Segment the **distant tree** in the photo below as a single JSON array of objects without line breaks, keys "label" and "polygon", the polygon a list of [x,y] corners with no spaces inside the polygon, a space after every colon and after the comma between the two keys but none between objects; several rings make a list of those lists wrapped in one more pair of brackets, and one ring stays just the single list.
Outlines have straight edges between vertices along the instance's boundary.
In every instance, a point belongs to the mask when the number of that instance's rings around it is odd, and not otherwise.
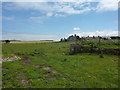
[{"label": "distant tree", "polygon": [[113,39],[120,39],[120,37],[118,36],[113,36],[109,38]]},{"label": "distant tree", "polygon": [[60,42],[63,42],[63,38],[62,39],[61,37]]},{"label": "distant tree", "polygon": [[73,35],[69,36],[72,37],[73,37]]},{"label": "distant tree", "polygon": [[108,39],[104,37],[103,39],[105,40],[109,40]]},{"label": "distant tree", "polygon": [[73,35],[76,37],[76,34]]},{"label": "distant tree", "polygon": [[81,38],[78,36],[76,36],[77,40],[79,40]]},{"label": "distant tree", "polygon": [[6,43],[10,43],[10,40],[5,40]]},{"label": "distant tree", "polygon": [[98,38],[102,39],[101,35],[100,37],[99,35]]},{"label": "distant tree", "polygon": [[64,38],[64,42],[67,42],[67,39]]}]

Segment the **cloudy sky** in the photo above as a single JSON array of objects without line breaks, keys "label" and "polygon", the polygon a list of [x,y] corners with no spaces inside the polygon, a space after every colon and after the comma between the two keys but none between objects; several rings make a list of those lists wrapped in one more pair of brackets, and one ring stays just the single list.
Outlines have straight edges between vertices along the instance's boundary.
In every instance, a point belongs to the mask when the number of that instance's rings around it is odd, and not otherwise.
[{"label": "cloudy sky", "polygon": [[68,37],[68,36],[72,34],[76,34],[80,36],[99,36],[97,35],[104,36],[109,36],[118,35],[118,0],[61,0],[61,2],[57,0],[52,0],[54,1],[48,2],[51,0],[34,0],[34,3],[33,0],[23,0],[3,0],[2,5],[2,18],[0,18],[1,21],[2,19],[2,35],[3,39],[7,39],[26,40],[60,40],[60,38]]}]

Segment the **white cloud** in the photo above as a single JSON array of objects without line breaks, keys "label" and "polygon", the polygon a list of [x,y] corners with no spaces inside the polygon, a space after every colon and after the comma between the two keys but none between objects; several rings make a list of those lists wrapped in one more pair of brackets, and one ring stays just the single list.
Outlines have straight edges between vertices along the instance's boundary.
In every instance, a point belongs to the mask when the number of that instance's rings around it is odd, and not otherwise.
[{"label": "white cloud", "polygon": [[[54,3],[50,4],[47,2],[50,0],[44,0],[44,2],[36,2],[34,1],[33,3],[27,2],[18,2],[8,3],[2,7],[9,10],[18,10],[22,9],[27,10],[33,10],[42,12],[46,13],[46,16],[64,16],[74,14],[81,14],[86,12],[91,11],[93,10],[98,12],[105,11],[114,11],[118,9],[118,1],[120,0],[67,0],[68,1],[70,2],[66,2],[66,0],[56,0],[58,1],[54,2],[54,0],[53,1]],[[99,3],[95,3],[98,5],[94,6],[92,4],[92,2],[97,2]],[[61,13],[63,14],[60,14]]]},{"label": "white cloud", "polygon": [[90,1],[88,2],[98,1],[96,0],[1,0],[4,2],[76,2],[81,1],[79,2],[84,2],[87,1],[85,2]]},{"label": "white cloud", "polygon": [[61,14],[56,14],[53,16],[60,17],[65,17],[65,15]]},{"label": "white cloud", "polygon": [[47,16],[53,16],[53,13],[49,12],[48,14],[47,12]]},{"label": "white cloud", "polygon": [[76,34],[78,35],[81,36],[118,36],[118,32],[120,36],[120,32],[113,30],[102,30],[102,31],[88,32],[76,32],[78,33],[75,32],[71,34],[70,34],[67,36]]},{"label": "white cloud", "polygon": [[73,30],[80,30],[80,28],[76,27],[74,27]]},{"label": "white cloud", "polygon": [[2,39],[7,40],[5,39],[14,40],[23,40],[28,41],[31,40],[29,41],[36,40],[52,40],[59,41],[61,37],[62,38],[63,37],[64,38],[65,37],[66,38],[71,35],[75,35],[74,34],[81,36],[79,37],[86,36],[116,36],[120,35],[120,30],[119,32],[114,30],[103,30],[105,31],[101,31],[89,32],[79,32],[66,35],[62,35],[50,34],[38,34],[24,33],[12,33],[14,32],[10,33],[6,32],[7,33],[2,33]]},{"label": "white cloud", "polygon": [[100,0],[98,5],[96,9],[98,11],[113,11],[118,9],[118,1],[120,0]]},{"label": "white cloud", "polygon": [[25,41],[30,40],[59,40],[60,36],[59,35],[49,34],[38,34],[24,33],[3,33],[2,35],[2,39],[6,40],[7,39],[12,40],[16,39],[14,40],[27,40]]}]

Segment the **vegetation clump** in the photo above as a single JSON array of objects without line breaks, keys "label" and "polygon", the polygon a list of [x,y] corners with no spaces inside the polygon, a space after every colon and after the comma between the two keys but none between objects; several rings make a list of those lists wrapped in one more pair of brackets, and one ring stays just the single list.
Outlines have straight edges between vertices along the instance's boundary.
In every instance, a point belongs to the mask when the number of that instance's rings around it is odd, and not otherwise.
[{"label": "vegetation clump", "polygon": [[10,43],[10,40],[5,40],[6,44]]}]

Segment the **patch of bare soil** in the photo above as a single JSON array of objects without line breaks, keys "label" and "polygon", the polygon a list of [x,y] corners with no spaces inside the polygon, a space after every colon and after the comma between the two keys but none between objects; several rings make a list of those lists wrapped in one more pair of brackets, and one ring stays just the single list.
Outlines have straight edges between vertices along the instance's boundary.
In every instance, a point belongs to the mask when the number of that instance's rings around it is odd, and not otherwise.
[{"label": "patch of bare soil", "polygon": [[18,74],[18,78],[20,78],[20,82],[24,87],[28,87],[27,88],[31,86],[32,85],[28,82],[29,81],[25,79],[25,76],[23,72],[21,72]]},{"label": "patch of bare soil", "polygon": [[42,68],[44,66],[42,65],[34,65],[36,68],[40,68],[38,67]]},{"label": "patch of bare soil", "polygon": [[2,71],[6,70],[6,68],[0,67],[0,71]]},{"label": "patch of bare soil", "polygon": [[[60,72],[53,69],[50,68],[52,67],[42,67],[41,70],[45,70],[46,71],[45,76],[49,76],[51,73],[55,73],[60,75],[60,76],[64,78],[68,78],[68,77],[64,75]],[[49,78],[47,79],[49,80],[53,80],[58,79],[54,76]]]},{"label": "patch of bare soil", "polygon": [[51,78],[46,79],[48,80],[54,80],[58,78],[55,77],[51,77]]},{"label": "patch of bare soil", "polygon": [[63,74],[59,72],[50,68],[51,67],[42,67],[42,70],[48,71],[52,73],[57,73],[61,75]]},{"label": "patch of bare soil", "polygon": [[116,62],[119,60],[114,59],[111,61]]},{"label": "patch of bare soil", "polygon": [[45,71],[51,70],[50,67],[43,67],[42,70],[47,70]]},{"label": "patch of bare soil", "polygon": [[13,61],[21,59],[21,58],[17,56],[14,56],[10,58],[0,58],[0,62],[2,62]]}]

